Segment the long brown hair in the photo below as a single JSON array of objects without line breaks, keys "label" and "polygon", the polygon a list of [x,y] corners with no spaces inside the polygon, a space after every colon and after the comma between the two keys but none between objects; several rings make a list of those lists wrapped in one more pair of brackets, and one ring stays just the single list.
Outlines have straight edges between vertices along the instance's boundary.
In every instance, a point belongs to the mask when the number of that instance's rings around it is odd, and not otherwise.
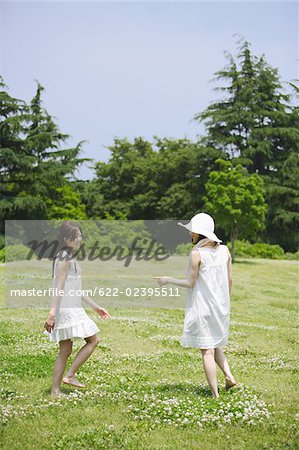
[{"label": "long brown hair", "polygon": [[71,241],[75,240],[77,235],[78,231],[80,231],[83,237],[83,233],[81,227],[77,223],[70,221],[66,221],[64,222],[63,222],[59,229],[58,236],[58,240],[57,238],[58,243],[55,254],[53,259],[52,274],[52,278],[54,275],[54,269],[55,261],[58,256],[58,254],[64,250],[67,252],[67,255],[61,259],[72,259],[71,249],[67,245],[65,241],[65,239],[71,240]]}]

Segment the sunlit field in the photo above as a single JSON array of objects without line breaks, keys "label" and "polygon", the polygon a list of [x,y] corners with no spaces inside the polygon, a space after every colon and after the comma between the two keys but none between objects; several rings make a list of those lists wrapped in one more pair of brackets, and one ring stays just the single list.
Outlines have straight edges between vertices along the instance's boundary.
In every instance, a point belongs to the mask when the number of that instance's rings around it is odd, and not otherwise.
[{"label": "sunlit field", "polygon": [[[224,377],[218,368],[220,400],[213,399],[206,383],[198,350],[181,348],[179,339],[182,332],[186,291],[180,290],[181,296],[155,299],[130,299],[96,298],[109,311],[112,319],[104,322],[90,310],[89,314],[101,329],[101,343],[79,373],[78,378],[88,386],[80,391],[68,386],[62,388],[67,397],[53,400],[50,396],[51,375],[58,348],[42,334],[47,312],[45,308],[9,308],[2,301],[1,318],[1,407],[2,423],[1,440],[5,449],[225,449],[262,449],[297,448],[296,425],[298,421],[298,371],[296,364],[298,357],[298,263],[294,261],[252,260],[237,260],[233,267],[234,282],[231,309],[231,324],[229,344],[225,350],[238,385],[227,393],[224,389]],[[130,270],[130,285],[156,287],[152,279],[154,275],[183,276],[186,257],[175,257],[167,268],[169,273],[156,273],[156,267],[148,265],[147,277],[139,272],[139,266]],[[107,284],[112,273],[85,271],[86,285]],[[75,351],[83,341],[75,341]],[[4,265],[0,270],[4,280]],[[119,282],[125,286],[126,279]]]}]

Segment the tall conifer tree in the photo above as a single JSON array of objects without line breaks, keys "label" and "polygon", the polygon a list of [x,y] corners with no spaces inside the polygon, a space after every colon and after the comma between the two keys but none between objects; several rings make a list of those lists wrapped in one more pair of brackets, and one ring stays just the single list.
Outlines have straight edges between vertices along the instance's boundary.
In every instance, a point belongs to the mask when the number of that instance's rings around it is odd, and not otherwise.
[{"label": "tall conifer tree", "polygon": [[236,159],[244,165],[250,173],[258,173],[264,177],[266,188],[266,200],[269,205],[264,239],[281,244],[287,250],[296,250],[298,246],[298,239],[296,235],[299,223],[298,202],[298,193],[295,176],[298,167],[299,133],[299,113],[298,106],[294,105],[291,93],[286,93],[280,80],[277,69],[271,67],[266,61],[264,56],[259,58],[253,55],[249,43],[245,41],[241,44],[237,57],[227,54],[228,64],[224,69],[216,72],[216,79],[224,84],[216,89],[224,94],[223,98],[213,103],[204,111],[195,116],[195,120],[202,121],[206,124],[207,133],[203,141],[208,145],[226,152],[232,159]]},{"label": "tall conifer tree", "polygon": [[43,88],[38,82],[36,93],[29,105],[10,96],[6,91],[6,87],[1,78],[0,109],[0,134],[1,180],[0,217],[3,226],[3,219],[45,219],[49,216],[48,209],[49,199],[59,200],[61,189],[73,175],[79,164],[86,160],[78,158],[81,142],[75,148],[61,149],[62,144],[67,140],[68,135],[61,133],[53,119],[42,106],[41,95]]}]

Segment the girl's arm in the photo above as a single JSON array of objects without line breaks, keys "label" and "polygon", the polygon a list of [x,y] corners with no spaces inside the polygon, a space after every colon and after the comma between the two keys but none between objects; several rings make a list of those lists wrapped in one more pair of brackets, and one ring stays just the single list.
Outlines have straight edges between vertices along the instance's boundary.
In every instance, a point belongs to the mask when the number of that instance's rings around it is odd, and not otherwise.
[{"label": "girl's arm", "polygon": [[82,294],[81,299],[91,307],[94,308],[98,306],[92,299],[89,299],[91,298],[87,296],[83,296]]},{"label": "girl's arm", "polygon": [[232,259],[229,251],[228,249],[229,257],[227,264],[228,276],[229,290],[229,294],[231,298],[232,286]]},{"label": "girl's arm", "polygon": [[153,277],[158,280],[157,281],[160,286],[171,283],[172,284],[182,287],[189,288],[193,288],[195,284],[197,277],[200,264],[201,263],[200,252],[196,251],[192,251],[191,256],[191,263],[189,266],[189,268],[186,279],[179,279],[171,277]]},{"label": "girl's arm", "polygon": [[[65,281],[67,277],[69,270],[71,264],[70,261],[60,261],[57,263],[56,278],[57,282],[56,283],[56,292],[64,289]],[[46,331],[51,332],[55,325],[55,317],[57,308],[60,301],[60,295],[53,295],[52,299],[51,308],[47,319],[45,325]]]},{"label": "girl's arm", "polygon": [[90,297],[86,296],[81,296],[82,300],[94,309],[101,317],[105,319],[110,317],[109,313],[103,308],[97,305]]}]

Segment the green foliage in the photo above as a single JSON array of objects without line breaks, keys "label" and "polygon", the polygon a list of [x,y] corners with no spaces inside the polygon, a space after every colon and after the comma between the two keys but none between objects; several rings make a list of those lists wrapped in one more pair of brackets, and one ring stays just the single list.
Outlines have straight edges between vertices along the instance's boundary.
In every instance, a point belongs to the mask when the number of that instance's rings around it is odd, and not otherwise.
[{"label": "green foliage", "polygon": [[[262,258],[267,259],[278,259],[295,260],[299,260],[299,252],[293,253],[285,253],[283,249],[279,245],[275,244],[257,243],[251,243],[245,240],[236,240],[234,252],[235,252],[235,256],[242,257]],[[192,244],[179,244],[175,250],[175,254],[185,256],[189,255],[192,248]],[[227,245],[230,250],[232,249],[232,245],[229,241]]]},{"label": "green foliage", "polygon": [[87,219],[85,209],[85,205],[81,203],[80,197],[78,193],[74,191],[71,184],[56,188],[56,194],[55,199],[48,198],[46,202],[47,206],[47,213],[48,219],[78,220],[82,220]]},{"label": "green foliage", "polygon": [[[1,77],[0,82],[1,91],[0,96],[0,145],[2,166],[0,170],[1,179],[0,192],[1,196],[0,203],[0,218],[2,230],[4,229],[4,219],[48,219],[47,202],[55,202],[57,195],[63,195],[59,190],[67,184],[68,178],[73,176],[79,164],[87,159],[78,159],[81,143],[74,148],[65,149],[61,148],[69,136],[61,133],[52,118],[42,106],[41,94],[44,88],[38,83],[36,94],[28,106],[22,101],[13,98],[7,92]],[[53,210],[49,214],[53,216]],[[58,211],[58,216],[62,211]]]},{"label": "green foliage", "polygon": [[[85,207],[86,214],[88,218],[102,218],[99,213],[103,209],[104,205],[103,195],[99,192],[99,185],[96,181],[96,179],[91,180],[77,180],[73,182],[73,188],[78,195],[79,195],[80,201]],[[107,218],[104,213],[103,218]]]},{"label": "green foliage", "polygon": [[256,174],[250,175],[246,169],[239,164],[235,167],[228,161],[218,160],[219,170],[211,172],[206,187],[206,194],[204,198],[206,210],[215,218],[216,223],[220,223],[223,228],[229,233],[232,244],[232,256],[234,256],[234,242],[238,236],[245,238],[248,237],[254,237],[256,233],[264,228],[265,214],[267,208],[264,199],[264,184],[262,178]]},{"label": "green foliage", "polygon": [[5,245],[5,235],[1,235],[0,233],[0,249],[2,249]]},{"label": "green foliage", "polygon": [[288,83],[292,90],[288,94],[279,77],[278,70],[268,65],[263,55],[259,58],[252,54],[250,44],[246,41],[241,41],[236,58],[230,54],[226,54],[228,62],[227,67],[215,73],[217,81],[224,83],[215,89],[225,95],[220,100],[212,103],[205,111],[196,115],[195,120],[205,122],[207,131],[202,143],[213,147],[224,150],[232,159],[246,167],[250,173],[257,173],[263,176],[266,189],[266,201],[269,206],[266,221],[266,227],[263,237],[269,243],[279,243],[286,251],[297,251],[299,244],[299,237],[297,232],[299,224],[298,201],[299,196],[298,183],[299,166],[298,162],[299,142],[299,114],[298,99],[299,87],[293,83]]},{"label": "green foliage", "polygon": [[[139,254],[152,256],[158,247],[164,247],[160,242],[156,242],[143,220],[128,221],[120,219],[116,220],[108,215],[107,219],[99,220],[76,220],[82,229],[83,235],[82,247],[78,253],[78,257],[86,256],[96,257],[101,249],[106,248],[107,252],[105,256],[113,254],[125,256],[129,254],[130,249],[132,249],[132,254],[139,252]],[[57,230],[62,221],[57,221]]]},{"label": "green foliage", "polygon": [[219,150],[204,148],[198,143],[193,143],[186,139],[172,140],[155,138],[153,143],[148,142],[141,138],[136,138],[133,143],[125,139],[115,139],[114,145],[110,147],[112,157],[108,163],[100,162],[96,163],[96,179],[82,187],[82,181],[78,187],[81,192],[81,200],[87,203],[87,210],[90,217],[104,218],[109,214],[114,217],[121,214],[130,219],[188,218],[198,209],[202,206],[202,200],[198,193],[203,192],[209,171],[216,168],[215,160],[224,154]]},{"label": "green foliage", "polygon": [[178,255],[186,256],[190,254],[190,250],[191,251],[193,246],[192,243],[185,244],[183,243],[177,246],[175,250],[175,254]]},{"label": "green foliage", "polygon": [[298,251],[294,253],[286,252],[285,255],[285,259],[292,260],[299,260],[299,251]]},{"label": "green foliage", "polygon": [[265,176],[266,190],[266,199],[269,206],[266,222],[266,231],[263,236],[266,241],[271,242],[278,242],[286,250],[294,252],[299,249],[299,233],[297,232],[299,228],[299,191],[298,187],[299,173],[299,153],[292,152],[283,163],[279,171],[273,176]]},{"label": "green foliage", "polygon": [[226,85],[215,89],[226,94],[224,99],[214,102],[203,112],[196,115],[194,119],[205,122],[207,129],[207,134],[205,141],[210,145],[224,149],[231,157],[240,156],[249,160],[247,166],[248,170],[253,173],[257,171],[261,174],[271,173],[275,169],[280,168],[281,163],[298,147],[299,136],[298,123],[298,109],[291,104],[291,95],[283,92],[283,87],[280,81],[277,69],[270,67],[263,56],[259,58],[252,54],[249,42],[245,41],[240,45],[236,59],[230,54],[226,54],[228,62],[226,67],[215,74],[217,80],[225,80]]},{"label": "green foliage", "polygon": [[22,244],[16,244],[14,245],[9,245],[5,247],[0,250],[0,262],[6,262],[17,261],[26,260],[29,253],[30,253],[30,249],[24,245]]},{"label": "green foliage", "polygon": [[[283,249],[278,245],[274,245],[262,243],[256,243],[252,244],[247,241],[236,240],[235,245],[235,254],[240,257],[252,257],[270,259],[288,259],[288,256],[285,254]],[[229,241],[228,246],[230,250],[233,247]]]},{"label": "green foliage", "polygon": [[[228,65],[216,73],[216,79],[224,83],[216,89],[224,94],[221,99],[213,103],[204,111],[195,116],[195,120],[202,121],[206,124],[206,136],[196,143],[186,139],[172,139],[155,137],[151,143],[138,136],[131,142],[127,139],[116,139],[110,147],[111,157],[108,162],[97,162],[95,166],[96,175],[93,181],[74,181],[74,174],[79,165],[88,159],[79,158],[81,142],[74,148],[63,148],[69,136],[60,132],[54,120],[42,106],[43,87],[38,83],[36,94],[28,105],[23,101],[10,96],[4,83],[0,77],[0,146],[2,166],[0,170],[0,232],[4,232],[4,219],[68,219],[83,220],[87,218],[124,220],[129,219],[189,219],[197,212],[205,210],[212,213],[217,209],[217,228],[225,238],[234,241],[237,237],[253,239],[258,231],[261,239],[269,243],[278,243],[287,252],[295,252],[299,246],[298,180],[299,176],[299,108],[298,103],[299,87],[294,83],[289,83],[290,93],[285,91],[277,70],[266,63],[265,56],[257,57],[252,53],[250,44],[245,41],[240,44],[236,58],[227,53]],[[233,169],[223,170],[227,160],[231,161]],[[265,216],[264,197],[268,206]]]},{"label": "green foliage", "polygon": [[109,218],[99,221],[85,221],[81,222],[83,232],[86,237],[85,240],[87,247],[92,247],[95,242],[99,242],[100,247],[107,246],[113,249],[116,245],[120,245],[125,248],[129,248],[133,241],[137,237],[143,237],[141,238],[150,240],[150,234],[142,221],[116,220]]},{"label": "green foliage", "polygon": [[157,196],[158,186],[155,179],[155,153],[150,144],[141,138],[135,138],[133,145],[125,139],[121,140],[115,139],[114,146],[110,147],[112,155],[109,163],[99,162],[96,165],[96,173],[97,177],[95,185],[95,192],[99,195],[100,203],[95,204],[92,212],[94,217],[105,218],[107,213],[114,216],[120,213],[131,219],[138,219],[150,216],[154,217],[154,207]]}]

